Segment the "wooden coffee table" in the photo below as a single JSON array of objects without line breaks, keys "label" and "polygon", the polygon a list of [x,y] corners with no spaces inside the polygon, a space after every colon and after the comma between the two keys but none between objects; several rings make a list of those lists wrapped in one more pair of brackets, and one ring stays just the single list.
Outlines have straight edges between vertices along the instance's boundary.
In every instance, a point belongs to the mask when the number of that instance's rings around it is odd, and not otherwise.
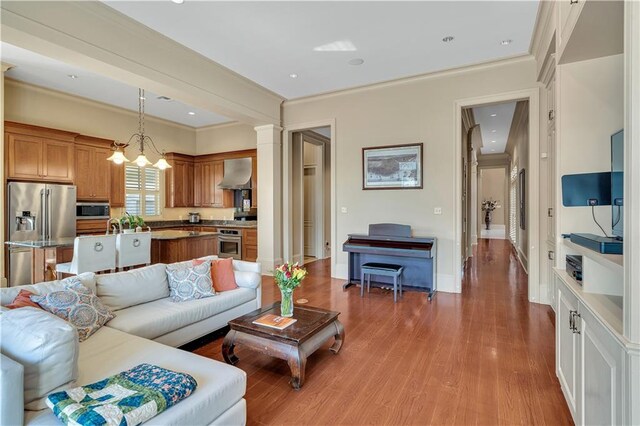
[{"label": "wooden coffee table", "polygon": [[291,384],[294,389],[300,389],[304,383],[306,359],[329,339],[332,337],[336,339],[330,349],[335,355],[339,352],[344,340],[344,328],[338,320],[339,312],[330,311],[319,308],[295,306],[293,317],[298,321],[283,330],[276,329],[258,325],[251,323],[255,320],[266,314],[280,315],[280,304],[276,303],[245,315],[229,322],[230,330],[224,339],[222,347],[222,352],[225,362],[234,365],[239,361],[234,352],[235,344],[241,344],[270,356],[285,360],[289,365],[292,377]]}]

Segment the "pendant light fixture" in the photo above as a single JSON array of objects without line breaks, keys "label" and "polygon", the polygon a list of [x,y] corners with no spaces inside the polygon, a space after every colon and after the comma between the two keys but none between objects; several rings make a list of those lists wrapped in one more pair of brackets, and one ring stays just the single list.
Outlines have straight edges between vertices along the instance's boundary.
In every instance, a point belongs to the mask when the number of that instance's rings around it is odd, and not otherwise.
[{"label": "pendant light fixture", "polygon": [[127,144],[123,144],[116,142],[114,144],[115,151],[107,160],[113,161],[116,164],[121,164],[125,162],[130,162],[124,155],[124,148],[130,144],[135,138],[139,147],[139,154],[134,161],[135,164],[142,168],[152,164],[147,158],[145,154],[145,144],[161,157],[153,166],[161,170],[173,167],[166,161],[166,155],[164,151],[160,152],[156,147],[151,137],[145,134],[144,123],[145,113],[144,106],[145,97],[143,89],[139,89],[138,104],[138,132],[133,134],[130,138]]}]

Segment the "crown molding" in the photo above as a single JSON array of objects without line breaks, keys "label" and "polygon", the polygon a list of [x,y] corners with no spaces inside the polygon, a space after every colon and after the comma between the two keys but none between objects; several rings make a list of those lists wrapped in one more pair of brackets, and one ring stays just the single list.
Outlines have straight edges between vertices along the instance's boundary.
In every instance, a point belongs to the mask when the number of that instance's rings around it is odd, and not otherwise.
[{"label": "crown molding", "polygon": [[236,121],[229,121],[231,122],[227,122],[216,124],[198,127],[196,128],[196,132],[200,132],[219,129],[222,128],[240,126],[244,126],[251,127],[251,125],[244,123]]},{"label": "crown molding", "polygon": [[494,60],[442,70],[436,71],[429,73],[406,77],[360,86],[307,96],[284,101],[282,106],[301,104],[346,95],[409,84],[452,75],[461,74],[513,64],[535,60],[531,54],[527,53],[497,60]]},{"label": "crown molding", "polygon": [[555,2],[546,0],[542,0],[539,4],[538,12],[529,51],[535,58],[537,62],[537,72],[538,81],[540,81],[544,65],[547,61],[549,55],[555,53],[555,44],[554,40],[556,19],[555,18]]},{"label": "crown molding", "polygon": [[15,67],[14,66],[14,65],[3,62],[0,62],[2,69],[2,71],[3,73]]},{"label": "crown molding", "polygon": [[[5,80],[5,85],[33,91],[39,93],[66,100],[80,103],[126,115],[133,117],[137,117],[137,112],[131,110],[94,100],[37,85],[35,85],[6,77]],[[145,114],[145,120],[165,124],[185,130],[195,131],[197,128],[189,126],[169,120],[161,118],[151,115]]]}]

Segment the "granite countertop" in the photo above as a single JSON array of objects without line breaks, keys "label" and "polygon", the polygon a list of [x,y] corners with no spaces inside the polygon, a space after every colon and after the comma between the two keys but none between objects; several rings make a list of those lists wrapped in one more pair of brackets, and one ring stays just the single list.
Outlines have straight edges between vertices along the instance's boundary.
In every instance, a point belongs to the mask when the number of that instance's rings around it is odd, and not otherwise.
[{"label": "granite countertop", "polygon": [[168,240],[188,238],[193,238],[218,235],[218,232],[209,232],[203,231],[199,232],[193,231],[166,230],[165,230],[158,231],[151,231],[151,238],[155,240]]},{"label": "granite countertop", "polygon": [[144,224],[153,230],[156,229],[169,228],[196,226],[226,227],[235,228],[257,228],[257,221],[227,220],[202,220],[197,223],[192,223],[182,220],[169,220],[165,221],[149,221]]},{"label": "granite countertop", "polygon": [[66,238],[61,238],[45,240],[39,240],[17,241],[9,241],[5,244],[15,247],[36,248],[46,248],[72,246],[74,245],[74,237],[64,237]]}]

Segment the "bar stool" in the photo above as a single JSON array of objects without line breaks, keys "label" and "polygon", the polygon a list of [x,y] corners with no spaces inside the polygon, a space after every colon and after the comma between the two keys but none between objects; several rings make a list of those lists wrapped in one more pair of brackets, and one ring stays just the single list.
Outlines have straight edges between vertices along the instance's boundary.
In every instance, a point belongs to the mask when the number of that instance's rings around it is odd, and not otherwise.
[{"label": "bar stool", "polygon": [[100,235],[98,236],[86,236],[76,237],[74,241],[73,261],[56,265],[56,274],[59,280],[62,274],[67,274],[76,275],[86,272],[96,272],[108,270],[115,273],[116,263],[116,235]]},{"label": "bar stool", "polygon": [[116,265],[119,271],[123,270],[127,267],[142,265],[149,265],[151,262],[151,232],[139,232],[141,233],[121,234],[116,235]]},{"label": "bar stool", "polygon": [[370,287],[371,275],[388,276],[393,277],[394,304],[397,300],[398,289],[399,287],[400,296],[402,296],[402,284],[401,277],[404,267],[400,265],[381,263],[371,262],[361,265],[361,297],[364,297],[364,284],[365,276],[367,279],[367,292],[370,292]]}]

